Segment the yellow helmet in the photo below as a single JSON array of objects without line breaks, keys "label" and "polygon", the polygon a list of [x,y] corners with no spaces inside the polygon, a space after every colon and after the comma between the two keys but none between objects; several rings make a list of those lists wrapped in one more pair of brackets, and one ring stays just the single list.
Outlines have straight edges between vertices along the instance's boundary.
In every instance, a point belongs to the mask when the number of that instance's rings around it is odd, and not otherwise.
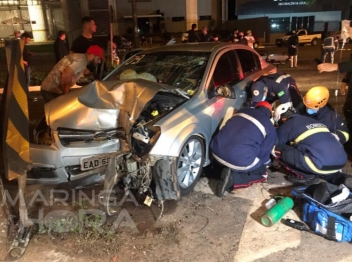
[{"label": "yellow helmet", "polygon": [[303,96],[303,101],[304,105],[308,108],[315,109],[319,109],[325,106],[328,102],[330,94],[328,88],[327,88],[323,86],[315,86],[308,90],[308,91],[304,97]]}]

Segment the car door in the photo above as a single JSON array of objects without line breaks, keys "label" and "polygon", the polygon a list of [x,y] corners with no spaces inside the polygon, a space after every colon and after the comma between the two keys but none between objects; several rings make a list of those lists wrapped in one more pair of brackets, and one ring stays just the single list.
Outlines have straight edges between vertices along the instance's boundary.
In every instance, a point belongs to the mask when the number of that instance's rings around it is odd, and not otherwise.
[{"label": "car door", "polygon": [[[239,69],[239,65],[237,56],[234,49],[228,50],[219,54],[217,58],[214,60],[211,81],[208,88],[209,107],[211,107],[212,117],[212,132],[214,132],[218,127],[221,121],[225,117],[226,112],[241,108],[243,103],[246,99],[246,92],[237,87],[238,83],[244,78]],[[236,99],[232,99],[220,97],[215,96],[215,92],[216,88],[224,84],[228,84],[234,87],[236,91]]]},{"label": "car door", "polygon": [[243,80],[237,84],[237,89],[236,89],[239,94],[245,90],[246,94],[246,99],[250,97],[251,97],[251,93],[249,92],[250,86],[253,81],[257,79],[264,73],[261,67],[260,59],[258,54],[250,50],[244,49],[236,49],[236,54],[238,58],[240,71],[243,76]]},{"label": "car door", "polygon": [[309,38],[306,33],[306,31],[302,30],[300,31],[299,31],[297,35],[298,35],[299,39],[299,42],[302,43],[309,42]]}]

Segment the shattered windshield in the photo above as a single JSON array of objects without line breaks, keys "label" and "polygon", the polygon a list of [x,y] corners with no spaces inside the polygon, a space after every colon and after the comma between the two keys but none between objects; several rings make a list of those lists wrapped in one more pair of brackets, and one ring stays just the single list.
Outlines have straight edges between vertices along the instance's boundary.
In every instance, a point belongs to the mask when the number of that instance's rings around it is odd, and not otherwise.
[{"label": "shattered windshield", "polygon": [[209,52],[173,51],[175,52],[154,52],[142,54],[137,54],[128,60],[114,71],[106,80],[117,80],[136,79],[140,78],[169,85],[181,89],[191,95],[199,86],[203,76],[210,54]]}]

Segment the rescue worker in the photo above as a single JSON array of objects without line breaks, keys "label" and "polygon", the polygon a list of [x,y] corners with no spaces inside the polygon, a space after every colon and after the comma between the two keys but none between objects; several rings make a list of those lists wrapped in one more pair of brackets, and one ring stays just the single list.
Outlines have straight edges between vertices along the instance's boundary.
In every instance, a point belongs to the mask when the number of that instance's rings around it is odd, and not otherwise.
[{"label": "rescue worker", "polygon": [[295,109],[291,107],[281,114],[279,125],[277,129],[277,142],[272,151],[272,155],[279,160],[281,164],[293,174],[288,176],[288,180],[293,183],[307,184],[312,184],[318,182],[319,175],[322,178],[327,177],[332,180],[331,175],[337,174],[341,168],[343,168],[347,160],[347,156],[342,145],[324,124],[310,117],[295,114]]},{"label": "rescue worker", "polygon": [[210,146],[214,158],[221,164],[225,166],[222,170],[221,175],[221,180],[217,186],[216,195],[222,197],[225,191],[241,188],[249,187],[251,184],[266,181],[267,173],[266,167],[270,165],[270,152],[276,140],[276,131],[270,120],[272,112],[271,105],[267,102],[258,102],[255,108],[244,108],[239,110],[229,119],[212,140]]},{"label": "rescue worker", "polygon": [[328,128],[331,133],[336,134],[337,138],[342,144],[346,143],[349,139],[349,131],[345,122],[342,118],[332,106],[328,103],[330,94],[328,88],[321,86],[315,86],[308,90],[308,91],[303,98],[303,103],[297,107],[297,114],[308,116],[318,121],[323,124]]},{"label": "rescue worker", "polygon": [[325,38],[323,41],[322,47],[323,51],[323,61],[325,64],[327,55],[329,54],[330,58],[330,61],[333,65],[334,61],[334,54],[337,49],[338,51],[338,41],[335,37],[330,34],[330,36]]},{"label": "rescue worker", "polygon": [[[288,74],[287,75],[279,72],[271,74],[265,75],[256,80],[251,86],[251,90],[252,102],[254,104],[261,101],[266,101],[273,104],[276,100],[280,100],[280,104],[284,104],[289,107],[292,106],[296,108],[298,105],[302,103],[302,96],[300,92],[297,87],[295,79]],[[275,109],[274,116],[274,120],[277,121],[280,116]]]}]

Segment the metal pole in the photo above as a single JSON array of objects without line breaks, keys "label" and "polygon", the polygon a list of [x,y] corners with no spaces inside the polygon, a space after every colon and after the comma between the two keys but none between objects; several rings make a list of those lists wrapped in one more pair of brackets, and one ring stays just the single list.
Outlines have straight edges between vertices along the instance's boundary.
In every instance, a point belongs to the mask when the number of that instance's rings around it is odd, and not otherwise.
[{"label": "metal pole", "polygon": [[110,51],[109,49],[110,53],[111,61],[110,61],[111,63],[112,68],[114,64],[113,44],[113,19],[114,21],[113,16],[114,18],[113,13],[113,8],[110,4]]},{"label": "metal pole", "polygon": [[133,20],[134,36],[134,44],[136,48],[140,47],[139,42],[138,24],[138,21],[136,11],[136,1],[134,0],[131,1],[132,5],[132,14]]}]

